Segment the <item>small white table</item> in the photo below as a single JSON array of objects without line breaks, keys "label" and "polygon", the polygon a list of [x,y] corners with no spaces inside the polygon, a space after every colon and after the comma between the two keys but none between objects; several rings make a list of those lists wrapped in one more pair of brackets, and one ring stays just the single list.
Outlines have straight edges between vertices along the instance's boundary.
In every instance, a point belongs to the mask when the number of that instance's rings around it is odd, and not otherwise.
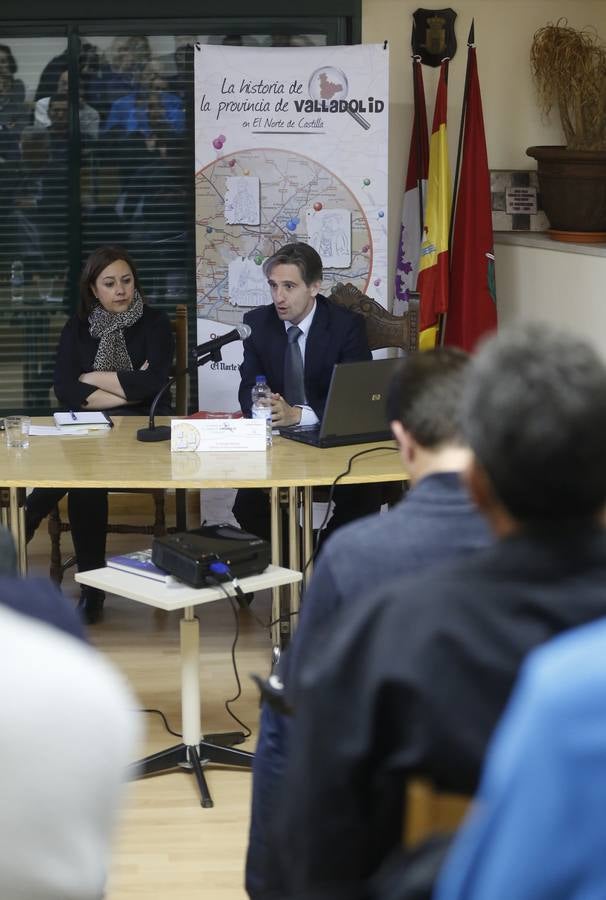
[{"label": "small white table", "polygon": [[[252,764],[253,754],[235,749],[230,745],[244,739],[244,735],[240,732],[212,736],[212,740],[204,740],[201,724],[199,666],[199,621],[194,614],[194,607],[226,598],[222,589],[218,587],[196,589],[183,584],[166,584],[148,578],[107,567],[76,574],[75,581],[167,611],[183,609],[180,626],[182,743],[146,757],[136,764],[136,777],[159,773],[180,767],[193,771],[197,781],[203,807],[212,807],[213,803],[202,768],[211,763],[250,768]],[[271,565],[263,573],[238,580],[242,590],[246,593],[301,582],[302,574],[297,571]],[[230,596],[237,597],[234,588],[229,581],[222,585]]]}]

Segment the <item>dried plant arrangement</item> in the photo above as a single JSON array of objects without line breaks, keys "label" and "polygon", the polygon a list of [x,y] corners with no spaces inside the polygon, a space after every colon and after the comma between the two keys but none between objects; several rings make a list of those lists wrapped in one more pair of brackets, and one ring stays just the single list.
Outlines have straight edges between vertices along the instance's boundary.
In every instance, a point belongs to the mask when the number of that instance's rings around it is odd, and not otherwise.
[{"label": "dried plant arrangement", "polygon": [[540,109],[547,116],[553,106],[557,106],[567,145],[570,150],[606,150],[606,46],[592,29],[576,29],[569,26],[567,19],[561,18],[555,24],[551,23],[541,28],[534,35],[530,55],[532,72],[537,86]]}]

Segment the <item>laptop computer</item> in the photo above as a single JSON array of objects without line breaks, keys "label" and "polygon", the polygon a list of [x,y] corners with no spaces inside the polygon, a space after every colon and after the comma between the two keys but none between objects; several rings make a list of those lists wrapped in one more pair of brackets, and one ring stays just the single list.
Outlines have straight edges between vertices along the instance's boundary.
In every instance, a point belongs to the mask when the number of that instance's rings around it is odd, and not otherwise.
[{"label": "laptop computer", "polygon": [[279,430],[280,436],[322,448],[391,439],[392,435],[387,421],[386,402],[388,386],[400,362],[399,358],[390,358],[357,362],[341,363],[334,366],[323,417],[321,423],[311,426],[293,426]]}]

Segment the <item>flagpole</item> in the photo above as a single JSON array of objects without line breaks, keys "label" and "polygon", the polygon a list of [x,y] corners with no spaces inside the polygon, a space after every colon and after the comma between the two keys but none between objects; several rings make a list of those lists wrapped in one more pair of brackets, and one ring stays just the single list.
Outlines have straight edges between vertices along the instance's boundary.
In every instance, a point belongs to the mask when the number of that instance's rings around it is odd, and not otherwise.
[{"label": "flagpole", "polygon": [[422,154],[422,141],[420,117],[419,104],[419,87],[416,66],[421,65],[420,57],[414,54],[412,58],[413,64],[413,86],[414,108],[414,126],[416,130],[417,146],[417,183],[419,206],[419,222],[420,236],[422,241],[424,224],[423,195],[423,181],[421,169],[423,155]]},{"label": "flagpole", "polygon": [[[421,128],[419,106],[419,89],[416,65],[421,65],[421,57],[413,52],[412,57],[413,90],[414,116],[413,120],[417,141],[417,185],[419,204],[419,220],[420,238],[423,239],[424,217],[421,168],[422,152],[422,145]],[[411,47],[414,52],[416,24],[413,17],[411,37]]]},{"label": "flagpole", "polygon": [[[456,163],[455,170],[451,210],[451,216],[449,226],[449,264],[451,264],[452,258],[452,240],[453,234],[460,169],[465,118],[467,109],[470,78],[470,55],[469,50],[475,43],[475,36],[474,19],[472,19],[467,45],[468,49],[464,90],[461,114]],[[438,345],[443,347],[446,322],[447,312],[440,316],[438,331]]]}]

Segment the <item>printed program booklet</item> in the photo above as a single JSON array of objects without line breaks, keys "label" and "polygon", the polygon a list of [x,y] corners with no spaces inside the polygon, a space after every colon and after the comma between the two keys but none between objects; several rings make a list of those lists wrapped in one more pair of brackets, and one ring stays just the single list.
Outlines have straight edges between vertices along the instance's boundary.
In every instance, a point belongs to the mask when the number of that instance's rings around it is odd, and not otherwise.
[{"label": "printed program booklet", "polygon": [[174,577],[156,566],[152,561],[152,548],[136,551],[127,554],[115,556],[107,560],[107,566],[127,572],[156,580],[161,582],[168,583],[175,581]]}]

